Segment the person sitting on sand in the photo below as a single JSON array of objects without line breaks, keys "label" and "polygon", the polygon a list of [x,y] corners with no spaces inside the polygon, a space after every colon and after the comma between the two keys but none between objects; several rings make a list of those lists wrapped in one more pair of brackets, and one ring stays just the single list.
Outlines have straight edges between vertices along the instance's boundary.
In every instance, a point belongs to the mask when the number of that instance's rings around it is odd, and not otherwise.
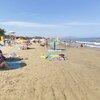
[{"label": "person sitting on sand", "polygon": [[59,56],[63,58],[65,61],[65,55],[63,54],[59,54]]},{"label": "person sitting on sand", "polygon": [[8,68],[9,64],[8,66],[7,62],[5,62],[5,57],[3,55],[1,49],[0,52],[0,67],[7,67]]},{"label": "person sitting on sand", "polygon": [[1,50],[0,51],[0,57],[4,59],[4,61],[6,57],[4,56]]},{"label": "person sitting on sand", "polygon": [[15,53],[10,54],[5,60],[8,61],[19,61],[24,59],[22,58],[21,58]]},{"label": "person sitting on sand", "polygon": [[9,65],[8,65],[6,61],[5,63],[5,61],[0,59],[0,68],[7,67],[7,69]]}]

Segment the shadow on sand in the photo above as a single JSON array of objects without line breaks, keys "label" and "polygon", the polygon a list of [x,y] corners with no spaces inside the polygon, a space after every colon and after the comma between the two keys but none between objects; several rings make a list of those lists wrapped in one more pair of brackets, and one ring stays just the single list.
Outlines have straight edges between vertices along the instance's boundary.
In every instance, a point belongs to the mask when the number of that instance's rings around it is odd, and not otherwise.
[{"label": "shadow on sand", "polygon": [[29,47],[26,49],[34,49],[36,48]]}]

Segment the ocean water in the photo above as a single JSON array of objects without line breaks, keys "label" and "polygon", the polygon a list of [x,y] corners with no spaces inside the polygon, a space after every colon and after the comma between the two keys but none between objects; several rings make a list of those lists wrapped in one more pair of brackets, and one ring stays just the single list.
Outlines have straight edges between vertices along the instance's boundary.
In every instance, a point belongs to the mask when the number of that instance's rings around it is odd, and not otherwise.
[{"label": "ocean water", "polygon": [[61,40],[69,42],[76,42],[78,44],[76,45],[84,44],[86,46],[84,47],[96,48],[100,48],[100,38],[64,38]]},{"label": "ocean water", "polygon": [[100,37],[96,38],[68,38],[64,37],[66,38],[61,38],[61,40],[66,41],[79,41],[90,42],[94,42],[99,41],[100,43]]}]

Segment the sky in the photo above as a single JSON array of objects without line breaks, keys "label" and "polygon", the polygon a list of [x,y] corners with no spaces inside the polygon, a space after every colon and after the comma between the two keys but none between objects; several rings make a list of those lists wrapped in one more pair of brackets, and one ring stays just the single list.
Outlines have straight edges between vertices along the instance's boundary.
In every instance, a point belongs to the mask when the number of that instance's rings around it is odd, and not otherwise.
[{"label": "sky", "polygon": [[100,0],[0,0],[0,28],[4,29],[6,30],[6,34],[8,34],[11,32],[9,31],[13,31],[19,36],[36,36],[55,37],[100,37]]}]

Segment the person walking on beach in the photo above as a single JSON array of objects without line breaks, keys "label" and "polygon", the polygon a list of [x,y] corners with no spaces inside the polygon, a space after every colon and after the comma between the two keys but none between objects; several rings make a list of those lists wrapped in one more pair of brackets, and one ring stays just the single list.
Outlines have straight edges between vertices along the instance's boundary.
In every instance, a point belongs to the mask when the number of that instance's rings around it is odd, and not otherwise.
[{"label": "person walking on beach", "polygon": [[3,41],[4,47],[6,44],[6,40],[4,38]]}]

